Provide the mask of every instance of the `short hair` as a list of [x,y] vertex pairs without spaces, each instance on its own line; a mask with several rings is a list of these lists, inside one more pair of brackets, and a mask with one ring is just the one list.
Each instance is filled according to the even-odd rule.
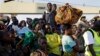
[[52,3],[51,3],[47,3],[47,6],[50,4],[51,7],[52,5]]
[[55,4],[52,5],[55,7],[57,7],[57,5]]

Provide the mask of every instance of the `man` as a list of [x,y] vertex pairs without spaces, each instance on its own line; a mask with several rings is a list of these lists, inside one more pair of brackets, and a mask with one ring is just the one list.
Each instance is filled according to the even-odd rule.
[[51,13],[52,9],[52,4],[51,3],[47,3],[47,11],[45,11],[43,15],[43,19],[44,19],[46,23],[50,23],[50,19],[48,18],[50,18],[49,14]]
[[50,22],[49,22],[52,28],[54,28],[56,24],[55,22],[55,18],[57,11],[56,13],[57,5],[55,4],[52,5],[52,10],[49,16],[50,16],[50,20],[49,18]]
[[32,29],[32,19],[31,18],[27,18],[26,22],[27,22],[29,30],[30,29]]
[[92,27],[91,31],[86,31],[83,35],[83,36],[85,43],[86,48],[85,55],[91,56],[89,55],[94,56],[100,56],[100,21],[96,21],[94,24],[93,29]]
[[61,43],[61,39],[60,35],[56,34],[58,33],[53,33],[51,28],[50,25],[51,24],[47,24],[46,26],[45,24],[46,31],[46,35],[45,36],[47,40],[48,49],[49,55],[50,56],[60,56],[61,54],[60,47]]

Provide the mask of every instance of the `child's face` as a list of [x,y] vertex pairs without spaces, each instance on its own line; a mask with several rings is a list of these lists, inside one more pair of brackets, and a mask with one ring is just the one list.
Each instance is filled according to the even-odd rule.
[[72,35],[72,29],[69,29],[64,31],[67,32],[68,35]]
[[40,39],[40,43],[39,43],[41,47],[46,48],[47,44],[46,40],[42,39]]

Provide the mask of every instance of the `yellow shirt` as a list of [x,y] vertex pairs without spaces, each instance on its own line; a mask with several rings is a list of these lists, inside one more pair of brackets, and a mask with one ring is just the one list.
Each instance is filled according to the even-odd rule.
[[46,34],[47,43],[48,45],[49,53],[53,53],[59,55],[61,55],[60,47],[61,43],[61,39],[60,35],[59,35],[55,33],[51,34]]

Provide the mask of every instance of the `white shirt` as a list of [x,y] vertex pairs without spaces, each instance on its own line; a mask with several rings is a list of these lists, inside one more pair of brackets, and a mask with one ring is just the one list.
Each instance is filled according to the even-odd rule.
[[85,43],[85,47],[87,45],[94,44],[94,39],[92,33],[90,31],[86,31],[83,35],[83,36]]

